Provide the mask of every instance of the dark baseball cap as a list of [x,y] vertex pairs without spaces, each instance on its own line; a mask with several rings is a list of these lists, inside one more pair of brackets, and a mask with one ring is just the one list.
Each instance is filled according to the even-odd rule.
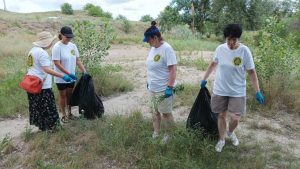
[[143,42],[149,42],[151,36],[155,35],[156,33],[160,32],[158,28],[155,27],[150,29],[144,33],[144,37]]
[[65,26],[61,28],[60,33],[66,37],[69,38],[73,38],[74,36],[74,35],[71,28],[67,26]]

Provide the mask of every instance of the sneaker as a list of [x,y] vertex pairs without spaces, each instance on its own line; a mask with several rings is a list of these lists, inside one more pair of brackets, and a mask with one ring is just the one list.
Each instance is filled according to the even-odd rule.
[[153,132],[152,137],[154,139],[158,138],[160,135],[159,133],[155,132]]
[[239,141],[237,137],[234,132],[230,134],[229,132],[228,135],[231,141],[234,146],[238,146],[239,145]]
[[224,147],[225,143],[225,140],[219,140],[215,147],[215,149],[217,152],[221,152],[223,147]]
[[167,134],[164,134],[164,136],[162,140],[162,144],[167,144],[170,138],[171,137]]

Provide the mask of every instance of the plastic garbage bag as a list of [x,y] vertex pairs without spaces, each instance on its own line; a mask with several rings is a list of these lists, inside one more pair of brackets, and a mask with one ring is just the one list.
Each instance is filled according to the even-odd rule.
[[210,103],[211,101],[211,96],[208,89],[206,87],[202,88],[201,88],[195,101],[192,107],[189,115],[187,120],[187,124],[186,125],[187,129],[194,131],[197,130],[201,130],[204,137],[208,136],[212,138],[217,138],[218,134],[217,119],[217,114],[212,112]]
[[94,88],[94,86],[92,78],[89,74],[84,74],[79,80],[74,89],[71,98],[71,106],[79,106],[79,113],[84,115],[85,118],[89,119],[93,119],[97,117],[101,117],[104,112],[104,107],[102,102],[99,96],[95,93]]

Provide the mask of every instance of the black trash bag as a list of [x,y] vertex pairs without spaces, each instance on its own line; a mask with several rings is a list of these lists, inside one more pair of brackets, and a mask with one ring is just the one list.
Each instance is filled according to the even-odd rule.
[[93,119],[97,117],[101,117],[104,112],[104,107],[102,102],[99,96],[95,93],[94,88],[92,77],[88,74],[84,74],[79,80],[74,89],[71,98],[71,106],[79,106],[79,113],[84,115],[85,118],[89,119]]
[[189,115],[187,121],[186,127],[188,130],[195,131],[202,131],[202,133],[204,137],[212,137],[210,138],[216,139],[218,136],[217,118],[217,114],[212,112],[210,103],[211,101],[211,96],[208,89],[206,87],[202,88],[201,88],[195,101],[192,107]]

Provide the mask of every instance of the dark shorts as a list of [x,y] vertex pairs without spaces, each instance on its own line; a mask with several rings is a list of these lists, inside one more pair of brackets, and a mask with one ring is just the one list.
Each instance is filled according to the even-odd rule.
[[75,84],[75,82],[71,82],[73,83],[56,83],[58,90],[64,90],[68,88],[74,88]]

